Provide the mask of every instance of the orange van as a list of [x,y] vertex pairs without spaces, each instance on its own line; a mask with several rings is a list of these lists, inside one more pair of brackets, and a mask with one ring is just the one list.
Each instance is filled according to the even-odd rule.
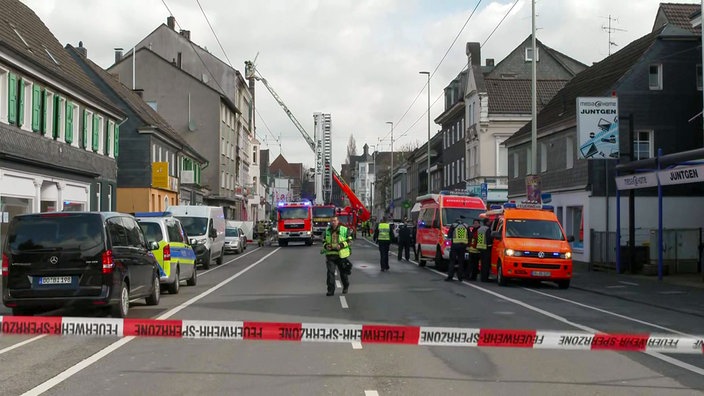
[[572,276],[572,254],[570,244],[572,237],[567,238],[551,206],[532,203],[506,203],[501,208],[488,211],[485,215],[494,219],[491,228],[491,236],[493,240],[491,259],[491,274],[496,276],[498,285],[505,286],[509,279],[516,278],[556,282],[559,288],[564,289],[569,287]]
[[442,271],[447,270],[451,245],[451,241],[448,237],[449,228],[460,216],[464,216],[464,222],[470,227],[473,219],[479,218],[482,213],[486,212],[486,206],[481,198],[472,195],[455,192],[442,191],[438,194],[428,194],[418,197],[417,200],[421,205],[417,224],[416,239],[416,248],[419,253],[419,265],[422,267],[426,265],[427,260],[434,260],[436,268]]

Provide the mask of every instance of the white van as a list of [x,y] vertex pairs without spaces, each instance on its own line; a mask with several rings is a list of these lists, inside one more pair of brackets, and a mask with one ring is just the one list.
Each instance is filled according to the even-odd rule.
[[204,206],[171,206],[166,209],[180,220],[196,255],[196,263],[202,265],[204,269],[208,269],[212,260],[216,260],[217,265],[223,264],[226,229],[226,221],[224,217],[224,213],[222,207]]

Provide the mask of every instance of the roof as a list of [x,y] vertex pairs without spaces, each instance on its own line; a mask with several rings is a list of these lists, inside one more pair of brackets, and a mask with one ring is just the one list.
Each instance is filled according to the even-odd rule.
[[663,26],[663,22],[670,24],[687,31],[695,33],[701,32],[701,26],[694,28],[691,23],[692,17],[696,14],[701,12],[701,4],[698,4],[661,3],[658,12],[664,14],[665,21],[660,20],[657,17],[655,23],[653,30],[658,29]]
[[115,77],[87,58],[82,56],[77,49],[69,45],[67,49],[77,62],[83,63],[96,77],[103,81],[110,90],[121,99],[124,104],[140,118],[144,126],[149,127],[155,127],[167,137],[181,144],[184,148],[195,154],[199,161],[204,163],[209,161],[193,148],[187,142],[167,121],[150,106],[137,94],[128,88]]
[[0,27],[0,47],[5,47],[27,61],[39,67],[41,71],[66,83],[73,90],[91,98],[116,116],[123,116],[122,112],[106,97],[68,53],[62,45],[40,18],[27,6],[18,0],[0,0],[0,8],[2,12]]
[[[485,83],[488,96],[489,106],[489,112],[493,114],[529,114],[532,110],[532,95],[531,80],[517,79],[486,79]],[[537,83],[538,101],[537,99],[538,110],[542,109],[567,83],[567,80],[540,80],[535,83]]]
[[303,167],[301,163],[290,163],[284,158],[282,154],[279,154],[269,166],[270,172],[270,177],[276,177],[275,172],[280,170],[283,175],[296,179],[301,179],[303,174]]
[[[592,96],[596,97],[607,95],[616,84],[634,65],[658,38],[664,28],[661,28],[632,42],[622,49],[582,72],[566,84],[540,112],[537,117],[537,129],[542,128],[566,120],[575,119],[576,105],[576,98],[580,96]],[[531,133],[531,123],[527,123],[505,142],[508,146]]]

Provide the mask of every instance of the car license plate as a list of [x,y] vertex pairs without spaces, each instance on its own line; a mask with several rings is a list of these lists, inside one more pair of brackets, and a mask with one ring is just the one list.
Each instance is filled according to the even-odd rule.
[[532,271],[532,276],[541,277],[548,277],[552,274],[550,272],[540,271]]
[[72,282],[72,277],[70,276],[56,276],[54,277],[41,277],[39,280],[39,284],[42,285],[46,285],[67,284],[71,284]]

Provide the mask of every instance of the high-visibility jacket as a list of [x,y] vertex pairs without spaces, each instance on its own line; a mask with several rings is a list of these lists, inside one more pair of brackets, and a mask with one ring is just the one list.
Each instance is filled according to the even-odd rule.
[[[352,238],[348,235],[348,231],[347,227],[340,225],[338,229],[338,243],[341,249],[337,250],[325,250],[325,255],[335,255],[341,258],[346,258],[350,256],[351,250],[349,244],[350,239]],[[333,243],[332,232],[331,227],[328,227],[325,232],[325,244],[327,245]]]
[[391,239],[391,235],[390,224],[388,223],[379,223],[378,226],[379,233],[378,234],[377,240],[380,241],[390,241]]
[[459,223],[453,228],[452,235],[452,243],[455,244],[465,244],[465,245],[469,243],[468,232],[468,227],[463,223]]
[[489,229],[486,225],[482,225],[479,229],[477,233],[477,241],[476,248],[480,250],[486,250],[488,246],[487,245],[486,234]]

